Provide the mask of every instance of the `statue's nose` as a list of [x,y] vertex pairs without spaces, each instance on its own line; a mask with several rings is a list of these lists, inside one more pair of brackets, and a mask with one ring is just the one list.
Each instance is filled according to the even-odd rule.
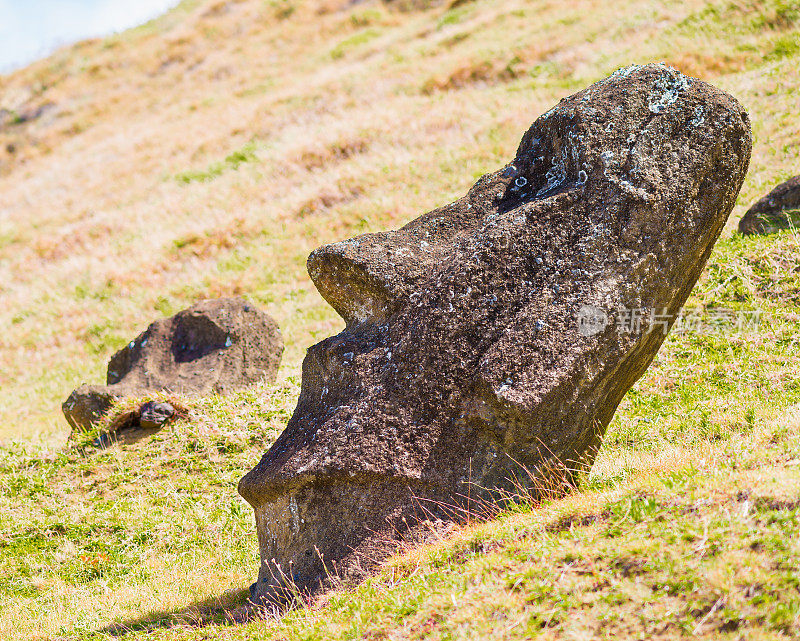
[[379,320],[387,317],[396,302],[408,294],[406,284],[405,265],[392,254],[396,253],[387,241],[388,233],[364,235],[351,240],[323,246],[313,252],[309,257],[307,263],[308,272],[322,296],[335,309],[348,325],[365,321],[370,318]]
[[369,320],[381,322],[405,304],[409,298],[427,280],[435,276],[447,262],[447,256],[452,253],[458,236],[469,236],[486,212],[478,203],[486,200],[484,194],[509,181],[502,171],[480,179],[466,197],[414,220],[399,230],[359,236],[349,240],[320,247],[309,256],[307,263],[308,272],[320,293],[349,325]]
[[434,239],[431,229],[424,226],[408,226],[397,231],[363,235],[350,240],[324,246],[314,251],[308,258],[307,267],[314,284],[325,299],[349,325],[369,320],[380,323],[403,305],[424,280],[436,271],[442,252],[446,250],[439,235]]

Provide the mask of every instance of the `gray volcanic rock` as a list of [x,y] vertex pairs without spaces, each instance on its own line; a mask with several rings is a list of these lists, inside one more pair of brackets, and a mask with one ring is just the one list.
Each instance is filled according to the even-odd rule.
[[225,393],[248,385],[264,378],[274,382],[284,347],[280,329],[272,318],[240,297],[203,301],[169,318],[155,321],[140,335],[112,357],[108,365],[107,386],[83,386],[75,390],[63,404],[62,409],[73,430],[87,430],[104,415],[116,399],[161,390],[182,393]]
[[88,430],[95,423],[101,420],[108,410],[123,394],[105,386],[93,385],[83,385],[71,393],[67,400],[62,405],[62,410],[73,431],[79,429]]
[[295,412],[279,439],[239,484],[240,494],[254,507],[262,564],[252,591],[255,599],[280,600],[290,582],[310,590],[322,584],[327,572],[355,576],[381,558],[423,519],[446,521],[479,501],[494,501],[520,482],[536,490],[566,490],[575,474],[589,469],[620,399],[647,368],[696,281],[733,206],[750,160],[751,136],[748,115],[734,97],[663,65],[630,66],[566,99],[534,122],[510,164],[479,179],[462,199],[424,215],[397,231],[370,234],[317,249],[308,259],[308,271],[322,295],[346,321],[346,330],[310,348],[303,365],[302,389]]
[[782,230],[800,226],[800,176],[796,176],[775,187],[772,191],[754,204],[741,219],[738,226],[739,232],[745,235],[761,235],[770,234]]
[[150,401],[143,404],[139,409],[138,423],[140,428],[145,429],[158,429],[173,417],[176,411],[170,403]]

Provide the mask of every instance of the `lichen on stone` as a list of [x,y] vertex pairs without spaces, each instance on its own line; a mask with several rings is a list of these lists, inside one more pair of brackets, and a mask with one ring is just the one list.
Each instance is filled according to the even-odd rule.
[[694,111],[694,115],[692,119],[689,124],[692,126],[697,126],[701,125],[705,121],[703,108],[698,105]]
[[659,114],[663,112],[677,101],[681,93],[687,89],[689,85],[688,78],[676,70],[666,66],[663,66],[664,71],[657,79],[648,97],[648,107],[650,111],[655,114]]
[[546,181],[545,185],[536,192],[537,197],[552,191],[564,183],[567,179],[565,151],[562,148],[562,153],[553,156],[551,166],[547,171],[545,175]]

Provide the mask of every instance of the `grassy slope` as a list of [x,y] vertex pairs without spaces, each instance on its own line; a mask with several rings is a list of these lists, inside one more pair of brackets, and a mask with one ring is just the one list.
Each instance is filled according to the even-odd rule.
[[[604,620],[609,636],[700,634],[798,634],[800,561],[796,544],[798,486],[795,406],[800,400],[797,339],[800,322],[800,238],[790,233],[763,240],[724,235],[688,305],[707,317],[716,307],[765,310],[757,331],[674,334],[619,410],[591,478],[576,496],[544,508],[523,510],[400,561],[384,578],[278,623],[187,629],[179,624],[197,617],[224,620],[226,614],[202,603],[236,607],[257,566],[251,511],[235,496],[234,485],[276,435],[293,409],[304,348],[342,326],[304,274],[305,256],[320,243],[395,225],[462,193],[477,176],[508,160],[529,122],[560,98],[630,62],[664,60],[733,92],[751,113],[756,138],[753,159],[732,224],[753,200],[800,167],[797,115],[800,10],[796,2],[690,2],[660,7],[648,2],[541,2],[477,0],[454,8],[400,13],[369,3],[338,12],[332,3],[252,2],[188,2],[158,21],[121,35],[68,49],[0,81],[0,105],[22,113],[52,101],[55,111],[0,129],[0,402],[5,442],[0,455],[0,637],[123,635],[113,621],[138,629],[130,638],[246,638],[253,634],[301,638],[317,625],[324,636],[456,637],[501,629],[509,638],[543,626],[550,635],[570,638]],[[88,456],[60,450],[66,431],[58,405],[79,381],[101,382],[107,357],[156,315],[174,312],[199,298],[242,292],[273,314],[283,327],[288,348],[278,384],[229,398],[190,400],[194,419],[149,442]],[[570,510],[594,516],[548,529]]]

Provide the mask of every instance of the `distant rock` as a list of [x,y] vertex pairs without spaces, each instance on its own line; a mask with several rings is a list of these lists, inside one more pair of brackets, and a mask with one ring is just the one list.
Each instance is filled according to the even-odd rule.
[[142,429],[158,429],[164,425],[168,420],[174,416],[176,410],[170,403],[150,401],[145,403],[139,408],[138,423]]
[[72,392],[68,398],[62,405],[62,411],[73,430],[89,430],[93,424],[101,420],[105,414],[117,399],[125,395],[121,390],[116,390],[106,386],[92,385],[83,385]]
[[800,176],[796,176],[775,187],[771,192],[756,202],[741,219],[738,226],[739,232],[745,235],[761,235],[770,234],[793,227],[800,227]]
[[[140,335],[112,357],[108,366],[106,387],[85,385],[75,390],[62,405],[62,410],[73,430],[87,430],[105,414],[116,399],[162,390],[178,393],[206,394],[212,392],[224,393],[241,388],[262,379],[274,381],[284,348],[280,329],[272,318],[243,299],[229,298],[204,301],[169,318],[155,321]],[[154,405],[145,412],[146,421],[154,420],[162,409]]]
[[94,439],[94,445],[99,448],[106,448],[117,442],[129,444],[150,436],[163,428],[172,420],[178,418],[184,418],[188,416],[187,408],[178,409],[169,402],[147,401],[116,414],[106,427],[108,427]]
[[365,235],[318,249],[309,256],[308,271],[321,294],[346,321],[346,330],[310,348],[304,363],[301,395],[286,429],[253,470],[240,481],[239,492],[254,508],[262,562],[253,598],[281,601],[291,583],[302,589],[319,587],[328,572],[355,577],[392,551],[393,542],[415,532],[420,521],[446,521],[521,488],[561,492],[592,465],[606,429],[622,397],[647,368],[696,281],[733,206],[750,160],[750,120],[741,105],[726,93],[660,64],[626,68],[570,97],[536,120],[523,138],[513,163],[479,179],[462,199],[424,215],[397,231]]

